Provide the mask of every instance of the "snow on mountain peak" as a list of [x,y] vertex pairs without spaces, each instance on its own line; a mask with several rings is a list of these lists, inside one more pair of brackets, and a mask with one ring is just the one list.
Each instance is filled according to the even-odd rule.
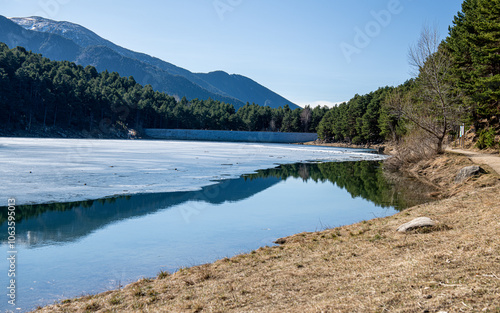
[[13,21],[24,28],[30,30],[40,31],[44,32],[51,24],[51,22],[53,23],[55,22],[41,17],[33,16],[34,17],[18,18],[9,18]]
[[37,16],[31,16],[33,17],[15,18],[11,18],[9,19],[27,30],[57,34],[73,41],[82,47],[86,47],[91,45],[102,44],[106,41],[91,31],[79,25],[70,22],[62,21],[56,21]]

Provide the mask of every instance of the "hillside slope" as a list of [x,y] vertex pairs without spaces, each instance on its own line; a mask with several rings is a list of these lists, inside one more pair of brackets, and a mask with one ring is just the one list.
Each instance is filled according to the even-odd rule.
[[[247,102],[270,106],[274,108],[287,105],[294,109],[296,105],[265,87],[246,77],[238,75],[195,74],[187,70],[146,54],[132,51],[119,46],[99,36],[85,27],[69,22],[60,22],[39,17],[17,18],[6,19],[2,17],[0,21],[0,29],[4,30],[0,36],[0,40],[6,43],[10,47],[21,46],[55,60],[68,60],[84,66],[89,65],[95,66],[100,70],[116,71],[123,76],[132,76],[141,84],[151,84],[155,90],[165,92],[180,97],[205,99],[209,98],[233,104],[237,109]],[[16,28],[6,22],[10,21],[24,29]],[[45,39],[53,37],[52,41]],[[36,44],[43,41],[43,45]]]

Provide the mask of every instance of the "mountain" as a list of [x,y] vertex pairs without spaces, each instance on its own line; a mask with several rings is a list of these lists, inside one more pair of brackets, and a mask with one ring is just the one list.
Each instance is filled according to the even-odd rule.
[[[150,84],[154,89],[180,98],[184,96],[189,99],[206,99],[210,98],[232,104],[237,108],[243,106],[244,102],[233,97],[227,96],[222,93],[211,92],[206,89],[182,76],[172,74],[155,66],[150,65],[139,60],[122,55],[104,45],[87,46],[83,47],[73,40],[61,36],[56,33],[46,33],[31,29],[28,24],[19,25],[4,17],[0,16],[0,42],[4,42],[10,47],[20,46],[51,59],[60,61],[64,60],[71,61],[84,66],[89,65],[95,66],[98,71],[118,72],[122,76],[134,76],[137,82],[143,85]],[[38,30],[55,30],[56,28],[43,27]],[[70,33],[70,31],[59,30],[58,32]],[[74,38],[83,38],[79,34]]]
[[48,33],[40,33],[26,30],[4,17],[0,15],[0,42],[4,42],[10,47],[22,46],[37,53],[40,53],[49,58],[57,60],[71,60],[80,53],[81,47],[72,41],[60,36]]
[[82,26],[68,22],[60,22],[39,17],[13,18],[8,19],[0,15],[0,41],[5,42],[9,47],[21,46],[55,60],[68,60],[84,66],[89,65],[95,66],[99,71],[105,70],[118,72],[121,76],[132,76],[141,84],[151,84],[155,90],[161,91],[179,97],[206,99],[210,98],[232,104],[237,108],[243,106],[246,102],[269,106],[274,108],[288,104],[292,109],[299,107],[286,99],[254,81],[241,75],[230,75],[221,71],[206,73],[194,73],[149,55],[132,51],[119,46],[101,37]]
[[231,96],[240,99],[253,99],[251,102],[265,106],[269,106],[273,108],[289,104],[292,109],[296,107],[279,95],[249,78],[241,75],[234,74],[230,75],[223,71],[215,71],[207,74],[203,73],[195,74],[200,78],[223,91],[228,92],[230,91]]

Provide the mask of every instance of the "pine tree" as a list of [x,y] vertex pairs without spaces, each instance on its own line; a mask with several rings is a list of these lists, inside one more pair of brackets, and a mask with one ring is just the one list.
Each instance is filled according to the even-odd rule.
[[465,0],[462,6],[462,12],[458,13],[453,22],[454,26],[450,28],[450,33],[445,45],[453,60],[454,77],[460,89],[464,91],[473,106],[473,118],[476,123],[500,113],[500,0]]

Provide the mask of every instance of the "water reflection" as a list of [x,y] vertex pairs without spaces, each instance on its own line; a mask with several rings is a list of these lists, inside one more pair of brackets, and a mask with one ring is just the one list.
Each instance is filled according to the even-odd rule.
[[[226,180],[213,185],[204,187],[199,191],[175,192],[126,196],[79,202],[17,206],[16,211],[18,242],[32,247],[44,244],[50,244],[58,242],[71,242],[111,223],[121,220],[135,218],[190,201],[198,201],[215,204],[241,201],[278,183],[280,179],[276,177],[264,177],[258,180],[248,181],[242,177],[238,179]],[[2,222],[0,237],[1,242],[7,241],[6,208],[2,208],[0,218]]]
[[[392,207],[399,210],[431,200],[424,195],[430,192],[428,187],[408,178],[398,181],[388,178],[382,169],[379,162],[371,161],[281,165],[275,169],[261,170],[254,174],[245,175],[237,179],[229,179],[196,191],[138,195],[79,202],[18,206],[16,212],[18,242],[30,247],[56,243],[73,242],[107,225],[121,220],[139,217],[191,201],[214,204],[242,201],[288,178],[301,178],[305,181],[330,182],[336,186],[349,192],[353,198],[360,197],[382,207]],[[0,209],[0,242],[6,242],[6,226],[7,208]]]
[[274,177],[285,180],[290,177],[297,178],[301,178],[305,181],[310,180],[325,182],[329,181],[338,187],[349,192],[353,198],[360,197],[382,207],[392,207],[399,211],[415,205],[421,204],[433,200],[428,195],[436,190],[430,186],[423,184],[411,177],[407,177],[399,173],[392,175],[382,169],[382,162],[374,161],[359,161],[357,162],[334,162],[326,163],[285,165],[272,169],[259,171],[257,174],[247,175],[250,179]]

